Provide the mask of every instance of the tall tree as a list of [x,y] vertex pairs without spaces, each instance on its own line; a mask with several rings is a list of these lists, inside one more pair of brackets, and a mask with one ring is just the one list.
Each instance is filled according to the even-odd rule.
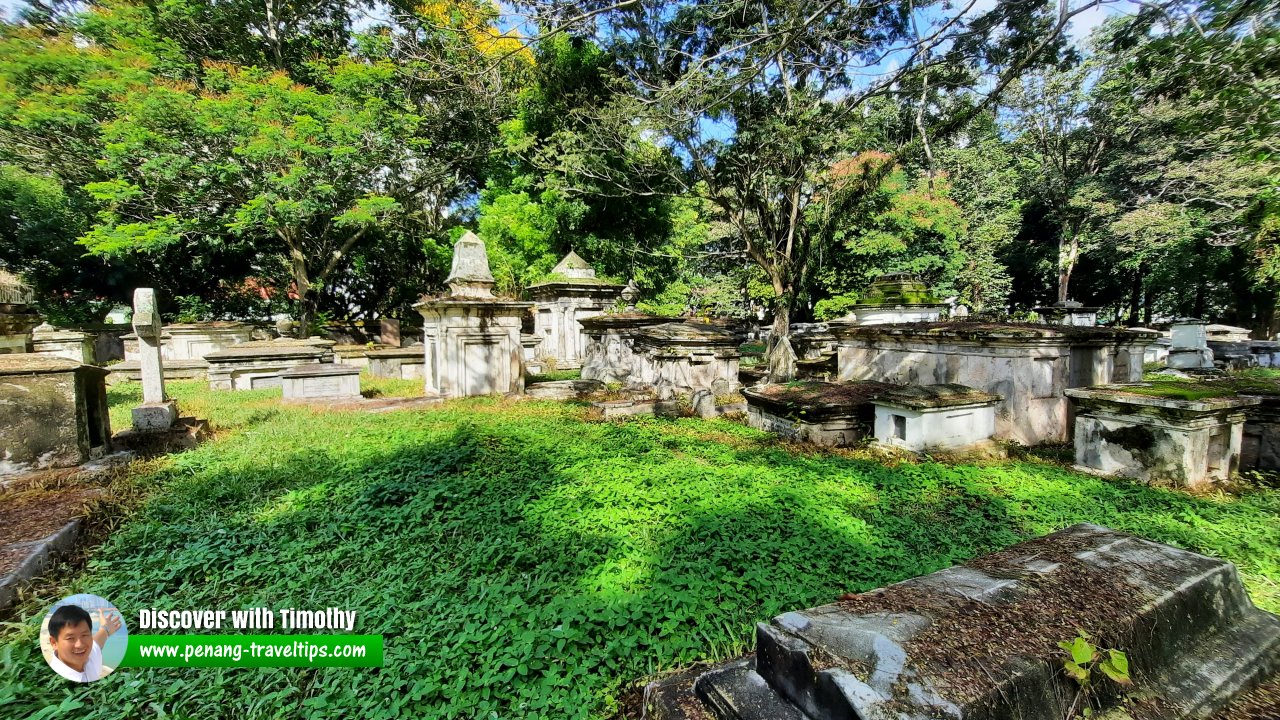
[[[1002,2],[986,13],[974,13],[972,2],[958,6],[937,2],[890,4],[866,1],[781,2],[734,0],[710,4],[695,1],[674,3],[654,1],[543,6],[544,24],[551,27],[587,13],[596,25],[598,41],[616,53],[628,74],[627,93],[595,116],[595,132],[579,134],[578,152],[563,154],[557,161],[572,174],[640,194],[667,192],[663,183],[638,184],[632,179],[662,177],[680,192],[698,193],[721,209],[747,255],[764,271],[774,296],[774,323],[770,351],[770,377],[779,380],[795,373],[789,337],[791,321],[816,256],[833,243],[834,222],[814,222],[809,209],[818,200],[832,219],[852,211],[880,186],[904,147],[876,148],[875,137],[860,131],[859,112],[873,97],[896,96],[918,105],[912,143],[924,146],[966,124],[970,116],[986,108],[1025,69],[1059,48],[1062,32],[1072,16],[1095,3]],[[952,113],[949,98],[987,70],[996,75],[964,113]],[[859,178],[833,171],[839,162],[869,150],[889,150],[887,161],[865,164]],[[613,166],[595,161],[602,156],[630,158],[627,166]],[[637,159],[650,161],[641,174]]]
[[1087,93],[1090,67],[1080,66],[1065,70],[1049,69],[1029,74],[1016,82],[1006,99],[1011,129],[1019,137],[1016,145],[1021,162],[1025,194],[1037,203],[1056,235],[1056,301],[1070,300],[1070,281],[1082,253],[1097,242],[1102,218],[1096,205],[1100,200],[1097,178],[1104,165],[1111,140],[1111,128],[1099,120],[1100,114],[1090,115]]

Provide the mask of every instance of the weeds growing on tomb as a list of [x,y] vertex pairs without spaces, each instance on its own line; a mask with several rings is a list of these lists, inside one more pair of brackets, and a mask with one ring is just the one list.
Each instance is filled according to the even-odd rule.
[[[430,409],[373,414],[316,411],[277,403],[278,391],[210,393],[194,382],[169,385],[185,411],[214,421],[218,439],[119,483],[123,489],[150,497],[91,557],[84,571],[43,593],[93,592],[112,599],[132,622],[139,608],[341,607],[358,611],[357,632],[386,635],[386,666],[379,670],[120,670],[105,682],[71,687],[45,669],[35,639],[43,599],[25,605],[0,639],[0,717],[147,717],[325,717],[581,718],[609,716],[632,684],[655,673],[698,661],[723,659],[750,648],[754,622],[947,566],[1077,522],[1090,521],[1234,561],[1258,604],[1280,610],[1280,491],[1252,487],[1232,495],[1200,496],[1080,475],[1029,454],[1011,462],[977,465],[901,462],[888,466],[853,452],[797,448],[733,422],[690,419],[590,422],[580,405],[472,399]],[[137,399],[126,385],[111,390],[115,423]]]

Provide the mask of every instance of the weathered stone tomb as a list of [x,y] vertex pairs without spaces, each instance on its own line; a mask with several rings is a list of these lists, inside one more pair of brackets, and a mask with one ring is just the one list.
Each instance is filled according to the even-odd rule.
[[21,353],[31,352],[31,330],[41,323],[40,317],[31,306],[33,299],[32,291],[15,275],[0,268],[0,354]]
[[1209,397],[1194,400],[1141,394],[1139,385],[1069,389],[1065,392],[1077,403],[1074,445],[1076,464],[1079,468],[1096,473],[1134,478],[1142,481],[1191,486],[1226,480],[1238,470],[1247,408],[1262,402],[1258,397]]
[[0,474],[45,468],[74,466],[111,452],[111,428],[105,389],[106,370],[63,358],[26,353],[0,355]]
[[995,431],[995,407],[1000,397],[958,384],[940,384],[924,386],[896,386],[878,393],[872,401],[875,414],[874,435],[878,443],[915,452],[933,450],[959,450],[973,448],[989,442]]
[[860,298],[860,302],[851,307],[852,320],[860,325],[871,325],[937,321],[948,308],[947,304],[934,297],[925,284],[911,273],[889,273],[879,277]]
[[425,359],[422,345],[404,346],[369,351],[366,356],[370,373],[375,377],[382,377],[404,379],[424,379],[423,371]]
[[1172,324],[1170,332],[1170,348],[1166,360],[1168,367],[1181,370],[1213,368],[1213,352],[1209,349],[1206,330],[1207,324],[1204,320],[1193,318],[1181,318]]
[[674,318],[656,316],[634,312],[594,316],[580,321],[588,340],[581,372],[582,379],[597,380],[610,384],[631,385],[636,366],[634,343],[635,333],[646,327],[674,322]]
[[[209,322],[175,323],[163,326],[163,341],[162,350],[164,359],[168,361],[189,360],[199,360],[209,353],[231,348],[237,345],[254,341],[252,325],[237,321],[207,321]],[[138,346],[136,334],[124,336],[126,361],[137,360]]]
[[699,390],[708,390],[717,394],[728,393],[738,389],[739,354],[739,338],[731,332],[709,324],[690,322],[680,322],[642,327],[633,332],[633,370],[628,381],[629,386],[635,388],[652,388],[660,401]]
[[207,354],[205,359],[210,390],[245,390],[281,387],[281,372],[298,365],[320,363],[333,363],[332,341],[313,342],[298,340],[278,340],[243,343],[231,348]]
[[807,381],[784,384],[774,384],[745,388],[741,392],[746,400],[748,425],[797,441],[840,447],[853,445],[872,434],[875,421],[874,397],[896,387],[892,384],[873,381],[842,383]]
[[650,720],[805,720],[812,719],[923,720],[927,718],[1053,720],[1080,716],[1080,686],[1063,671],[1064,651],[1058,646],[1085,630],[1097,647],[1125,652],[1133,689],[1127,694],[1095,669],[1093,703],[1098,714],[1121,707],[1130,720],[1183,720],[1207,718],[1280,670],[1280,619],[1252,605],[1232,564],[1092,525],[1077,526],[966,563],[811,609],[789,612],[757,625],[754,654],[668,677],[645,688],[644,716]]
[[553,279],[528,287],[527,292],[534,305],[535,318],[534,333],[541,340],[537,351],[541,358],[553,360],[557,369],[576,368],[581,367],[589,339],[580,320],[600,315],[611,308],[620,297],[624,286],[596,278],[595,270],[574,252],[569,252],[552,271]]
[[424,382],[426,394],[448,398],[503,393],[522,393],[525,383],[521,336],[522,318],[532,304],[495,298],[491,292],[495,282],[490,270],[484,242],[473,233],[467,232],[455,244],[451,274],[447,280],[450,290],[444,297],[424,300],[415,305],[424,320]]
[[846,323],[829,324],[839,340],[838,381],[874,380],[909,385],[961,384],[1002,398],[996,409],[996,437],[1029,445],[1070,440],[1071,406],[1063,391],[1067,388],[1140,381],[1142,374],[1143,352],[1151,337],[1147,334],[1111,328],[957,321],[949,322],[859,326]]
[[1091,327],[1097,324],[1098,307],[1087,307],[1078,301],[1066,300],[1057,302],[1049,306],[1039,306],[1032,309],[1037,313],[1049,324],[1085,327]]
[[71,329],[61,329],[45,323],[32,330],[32,352],[70,359],[85,364],[93,364],[95,359],[95,351],[96,335]]
[[352,365],[333,363],[298,364],[280,372],[282,396],[285,400],[295,400],[299,401],[352,399],[361,397],[360,382],[361,368]]

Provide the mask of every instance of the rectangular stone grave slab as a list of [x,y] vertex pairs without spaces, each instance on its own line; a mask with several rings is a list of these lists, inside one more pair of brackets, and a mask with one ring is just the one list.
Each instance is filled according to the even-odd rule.
[[960,450],[988,443],[995,431],[995,407],[1000,397],[958,384],[941,384],[926,386],[909,386],[881,392],[875,399],[875,438],[879,443],[916,452],[935,449],[944,450]]
[[425,363],[424,349],[421,345],[413,346],[392,348],[370,351],[367,355],[369,371],[375,377],[385,377],[403,379],[423,379],[423,375]]
[[[1252,605],[1232,564],[1092,525],[1079,525],[957,566],[858,595],[846,595],[833,604],[783,614],[757,626],[754,655],[650,684],[645,693],[645,717],[666,720],[785,717],[834,719],[919,720],[926,718],[1057,720],[1078,715],[1079,686],[1062,671],[1065,655],[1058,642],[1070,642],[1083,629],[1097,647],[1125,652],[1134,690],[1124,708],[1130,720],[1182,720],[1208,717],[1280,670],[1280,619]],[[1122,705],[1121,687],[1097,674],[1093,699],[1098,715]]]
[[326,363],[294,366],[280,373],[283,397],[287,400],[323,400],[360,398],[360,368],[352,365]]
[[1261,399],[1248,397],[1226,397],[1191,400],[1143,395],[1133,391],[1144,387],[1140,385],[1070,389],[1066,392],[1077,404],[1075,439],[1075,458],[1077,467],[1090,472],[1134,478],[1144,481],[1192,486],[1225,480],[1238,470],[1246,408],[1260,403]]
[[871,402],[877,395],[897,387],[893,384],[870,381],[839,383],[808,381],[746,388],[741,391],[746,401],[748,422],[752,427],[769,431],[789,439],[829,446],[849,446],[871,434],[874,423],[874,407]]
[[331,363],[333,358],[331,347],[301,341],[297,343],[285,342],[245,343],[229,349],[207,354],[204,361],[208,364],[208,379],[211,390],[246,390],[280,386],[279,374],[296,365]]

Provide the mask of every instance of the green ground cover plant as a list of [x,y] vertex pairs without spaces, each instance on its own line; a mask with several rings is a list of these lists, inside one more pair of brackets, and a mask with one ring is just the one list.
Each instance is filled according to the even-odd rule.
[[[170,383],[183,408],[212,420],[220,431],[214,440],[122,481],[144,488],[149,498],[79,570],[22,606],[0,634],[0,717],[16,717],[329,718],[592,718],[613,716],[638,681],[691,663],[724,659],[750,648],[754,622],[950,565],[1077,522],[1094,522],[1234,561],[1259,605],[1280,611],[1280,491],[1248,488],[1232,494],[1199,495],[1082,475],[1030,455],[1000,463],[952,465],[929,461],[883,464],[863,455],[790,445],[731,420],[647,419],[591,421],[582,405],[472,398],[427,409],[372,414],[280,405],[277,391],[212,393],[198,383]],[[385,634],[387,660],[383,669],[121,670],[99,683],[72,687],[45,668],[36,641],[39,619],[52,601],[72,592],[92,592],[113,600],[131,623],[140,608],[338,607],[359,612],[356,632]],[[110,392],[117,413],[136,402],[136,389],[121,385]]]

